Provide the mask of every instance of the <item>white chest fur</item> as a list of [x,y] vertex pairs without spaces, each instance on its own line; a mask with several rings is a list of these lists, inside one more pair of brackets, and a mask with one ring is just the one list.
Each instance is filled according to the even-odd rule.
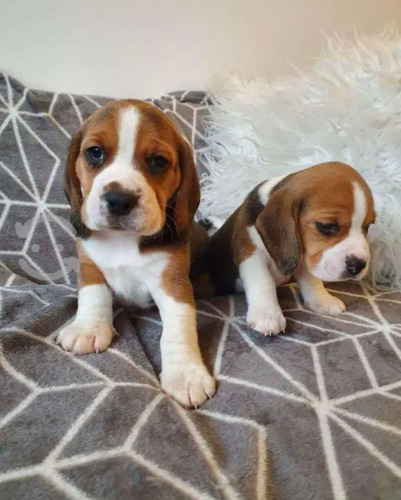
[[84,250],[102,272],[117,298],[122,302],[145,308],[152,304],[151,290],[160,285],[160,277],[168,262],[169,255],[165,252],[151,251],[144,253],[140,253],[138,245],[139,239],[135,235],[123,232],[111,231],[104,231],[92,236],[88,239],[82,241]]

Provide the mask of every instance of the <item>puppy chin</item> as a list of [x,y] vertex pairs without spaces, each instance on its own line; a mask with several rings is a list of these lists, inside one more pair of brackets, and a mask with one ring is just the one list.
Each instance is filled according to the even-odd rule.
[[368,271],[368,265],[358,276],[350,276],[346,275],[346,271],[345,264],[339,271],[330,269],[330,265],[324,266],[319,263],[314,269],[309,269],[309,270],[313,276],[325,282],[353,281],[359,281],[363,279],[366,275]]
[[344,279],[341,275],[330,273],[323,269],[315,269],[310,271],[313,276],[322,281],[327,282],[331,282],[344,281],[347,279]]
[[309,268],[309,272],[315,277],[320,280],[326,282],[331,282],[344,281],[348,278],[344,278],[344,271],[345,265],[334,263],[327,261],[321,261],[313,268]]
[[139,236],[151,236],[157,233],[162,229],[163,225],[160,220],[143,221],[139,221],[135,219],[131,220],[126,220],[122,219],[112,220],[100,220],[93,224],[93,226],[88,228],[97,231],[109,230],[114,231],[123,231],[133,233]]

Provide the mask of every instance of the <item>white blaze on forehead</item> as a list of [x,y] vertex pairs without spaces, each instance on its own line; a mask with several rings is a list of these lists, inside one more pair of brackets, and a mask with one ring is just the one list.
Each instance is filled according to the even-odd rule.
[[134,153],[137,133],[141,117],[139,110],[133,106],[130,107],[124,108],[119,112],[118,125],[118,148],[116,157],[114,162],[123,163],[131,165]]
[[361,232],[362,225],[367,213],[367,203],[365,195],[363,190],[357,182],[353,182],[354,207],[354,211],[352,216],[351,223],[350,234],[352,233]]

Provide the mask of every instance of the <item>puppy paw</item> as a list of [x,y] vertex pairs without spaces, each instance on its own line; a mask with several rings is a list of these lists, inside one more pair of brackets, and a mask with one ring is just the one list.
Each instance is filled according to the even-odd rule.
[[82,321],[75,321],[60,331],[56,342],[61,345],[64,350],[72,352],[76,354],[85,354],[103,351],[107,349],[111,343],[113,336],[115,332],[112,326],[108,324],[98,323],[89,324]]
[[346,306],[343,301],[334,296],[333,296],[328,293],[311,300],[305,302],[308,307],[313,311],[317,313],[326,315],[337,316],[341,314],[346,310]]
[[262,308],[264,309],[249,309],[247,316],[247,321],[250,328],[261,333],[266,336],[270,336],[278,334],[285,331],[286,325],[286,320],[280,308],[272,309]]
[[198,407],[204,403],[207,399],[212,397],[216,390],[216,384],[214,378],[210,375],[205,366],[201,363],[193,363],[187,365],[171,367],[164,369],[161,375],[161,384],[163,391],[174,399],[178,403],[186,408]]

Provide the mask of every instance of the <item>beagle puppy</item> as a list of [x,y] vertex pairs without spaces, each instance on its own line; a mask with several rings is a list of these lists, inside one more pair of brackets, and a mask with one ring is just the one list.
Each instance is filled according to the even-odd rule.
[[162,319],[163,329],[160,343],[162,363],[161,384],[164,391],[185,407],[198,406],[215,393],[215,382],[203,363],[198,343],[193,291],[189,276],[191,259],[196,261],[196,252],[202,246],[198,239],[200,228],[192,221],[200,200],[200,190],[191,147],[171,121],[152,104],[136,100],[121,100],[108,103],[90,116],[73,137],[70,145],[65,176],[65,190],[71,206],[72,221],[77,233],[77,248],[80,265],[79,277],[78,310],[74,321],[60,332],[57,340],[65,350],[80,354],[103,351],[110,345],[114,333],[112,304],[113,296],[123,303],[132,304],[144,308],[156,303]]
[[371,190],[356,170],[342,163],[331,162],[314,166],[293,174],[272,179],[261,183],[252,190],[243,203],[211,238],[209,261],[211,279],[219,294],[228,294],[240,290],[245,291],[248,305],[247,322],[251,328],[265,335],[272,335],[286,330],[286,321],[278,302],[276,288],[294,276],[306,305],[314,312],[336,316],[345,311],[345,304],[339,299],[329,294],[322,283],[352,279],[359,280],[367,274],[370,258],[370,253],[366,237],[369,225],[375,222],[374,204]]

